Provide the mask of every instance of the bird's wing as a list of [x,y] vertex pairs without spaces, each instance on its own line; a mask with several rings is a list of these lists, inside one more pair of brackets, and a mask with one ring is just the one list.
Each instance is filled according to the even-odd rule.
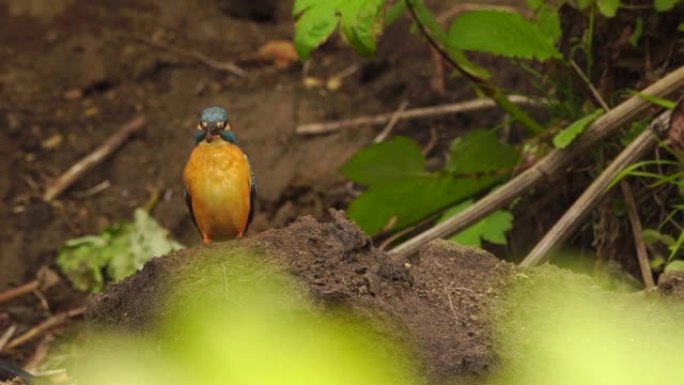
[[201,231],[198,225],[195,217],[193,208],[192,204],[192,200],[189,191],[187,184],[186,184],[184,189],[184,193],[185,201],[187,207],[190,214],[190,216],[194,224],[201,236],[202,236]]
[[245,155],[248,165],[250,169],[250,191],[249,212],[247,222],[245,226],[244,232],[248,232],[247,231],[253,219],[255,210],[256,192],[256,181],[254,171],[249,158]]

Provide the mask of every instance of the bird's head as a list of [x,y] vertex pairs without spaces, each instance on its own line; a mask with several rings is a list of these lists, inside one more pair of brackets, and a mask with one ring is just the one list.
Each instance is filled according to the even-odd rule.
[[228,121],[228,115],[226,109],[219,107],[210,107],[203,110],[200,114],[198,129],[202,132],[198,132],[202,138],[199,140],[205,140],[209,142],[218,137],[222,137],[228,140],[231,138],[235,139]]

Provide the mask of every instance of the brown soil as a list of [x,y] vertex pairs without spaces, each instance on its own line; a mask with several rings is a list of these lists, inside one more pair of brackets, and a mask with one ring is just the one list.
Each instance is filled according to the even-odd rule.
[[395,262],[373,247],[369,238],[339,211],[333,211],[331,222],[320,223],[311,217],[303,217],[285,229],[267,231],[240,242],[230,242],[180,251],[152,261],[138,274],[108,288],[105,294],[98,297],[89,311],[89,318],[97,324],[136,329],[154,327],[155,321],[166,314],[165,286],[181,283],[191,278],[179,274],[180,269],[193,263],[216,264],[225,263],[227,256],[236,251],[255,250],[254,254],[272,264],[284,266],[323,307],[345,307],[363,315],[380,328],[387,327],[387,322],[400,330],[404,345],[413,350],[429,379],[438,382],[475,378],[490,371],[497,362],[492,336],[489,313],[514,276],[513,266],[482,250],[463,247],[444,241],[436,241],[425,247],[419,256],[407,263]]

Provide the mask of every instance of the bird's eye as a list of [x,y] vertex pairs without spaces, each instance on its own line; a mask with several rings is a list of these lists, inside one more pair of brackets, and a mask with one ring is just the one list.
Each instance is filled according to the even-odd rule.
[[201,122],[201,126],[202,128],[206,128],[207,126],[207,122]]

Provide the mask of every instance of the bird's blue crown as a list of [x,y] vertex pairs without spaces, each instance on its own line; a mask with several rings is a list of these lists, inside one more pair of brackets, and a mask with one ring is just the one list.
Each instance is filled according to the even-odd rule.
[[228,114],[226,110],[221,107],[210,107],[203,110],[200,115],[200,121],[203,122],[212,123],[223,122],[228,121]]

